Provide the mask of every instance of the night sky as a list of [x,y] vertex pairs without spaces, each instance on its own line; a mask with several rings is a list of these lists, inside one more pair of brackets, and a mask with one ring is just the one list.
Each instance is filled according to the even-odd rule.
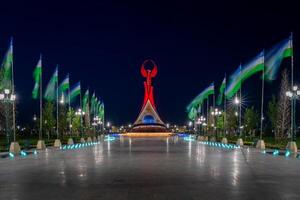
[[[72,1],[66,1],[46,3],[42,1],[35,2],[25,1],[12,1],[9,6],[7,1],[1,2],[0,11],[0,59],[2,59],[8,46],[10,36],[14,36],[15,76],[15,81],[18,98],[18,121],[27,122],[32,119],[33,114],[38,112],[38,102],[31,100],[31,93],[33,86],[32,72],[37,62],[39,54],[43,53],[44,71],[44,85],[50,78],[57,63],[60,65],[59,75],[61,80],[69,72],[72,85],[80,80],[84,89],[95,90],[98,96],[104,100],[106,108],[106,118],[115,124],[132,123],[137,116],[142,105],[143,95],[143,79],[140,74],[140,64],[149,57],[158,63],[158,76],[152,81],[155,88],[154,93],[159,113],[163,121],[171,123],[186,123],[185,107],[192,99],[213,81],[218,86],[222,80],[225,72],[229,74],[236,69],[240,62],[245,62],[259,53],[263,48],[267,48],[289,36],[290,32],[294,31],[296,81],[300,82],[300,71],[297,67],[300,63],[300,39],[299,10],[294,1],[282,1],[277,5],[272,1],[264,3],[251,1],[251,3],[222,1],[222,3],[214,1],[156,1],[145,1],[83,1],[79,3]],[[260,97],[258,91],[260,82],[255,77],[244,85],[249,105],[254,104]],[[271,94],[271,90],[277,87],[278,82],[266,85],[267,93],[267,99]]]

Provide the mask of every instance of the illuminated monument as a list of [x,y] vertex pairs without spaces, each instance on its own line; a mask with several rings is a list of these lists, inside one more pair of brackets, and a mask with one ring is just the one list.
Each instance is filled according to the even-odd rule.
[[[144,96],[143,105],[141,110],[139,114],[130,131],[123,135],[132,136],[168,136],[172,134],[173,133],[168,132],[168,131],[164,123],[159,116],[157,112],[154,100],[154,96],[153,91],[154,89],[152,85],[152,78],[153,78],[157,75],[158,69],[157,71],[157,66],[154,61],[149,59],[149,60],[144,61],[144,62],[141,67],[141,75],[147,79],[144,82]],[[145,69],[145,65],[149,63],[153,65],[153,70]]]

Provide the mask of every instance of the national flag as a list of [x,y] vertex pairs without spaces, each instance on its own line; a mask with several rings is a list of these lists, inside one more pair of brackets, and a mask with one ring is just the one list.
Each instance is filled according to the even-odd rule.
[[226,75],[223,80],[219,89],[219,93],[216,103],[217,105],[221,105],[223,100],[224,93],[226,86]]
[[70,88],[69,78],[69,74],[67,74],[63,81],[60,83],[59,88],[59,93],[62,94],[63,93]]
[[13,39],[11,39],[10,44],[8,50],[5,55],[4,59],[1,65],[0,83],[0,89],[12,89],[12,76],[13,58]]
[[96,103],[96,99],[95,92],[94,92],[91,98],[91,113],[94,114],[95,112]]
[[80,96],[81,90],[81,86],[80,82],[79,82],[75,84],[72,88],[70,92],[70,99],[72,103],[79,94]]
[[86,112],[88,111],[89,105],[89,90],[87,89],[83,98],[82,103],[83,111]]
[[98,112],[98,116],[101,120],[103,123],[104,120],[105,110],[104,106],[104,102],[102,102],[99,107]]
[[283,59],[289,57],[291,57],[293,54],[292,41],[292,36],[290,36],[290,37],[282,41],[275,45],[271,48],[265,51],[265,80],[272,81],[276,79],[279,69]]
[[191,103],[187,106],[187,110],[190,111],[192,107],[196,107],[201,104],[202,104],[204,100],[208,98],[210,95],[214,94],[214,83],[211,83],[206,89],[201,92],[198,96],[193,99]]
[[197,109],[194,107],[192,107],[189,112],[188,114],[188,118],[191,120],[195,120],[197,115]]
[[38,98],[39,90],[41,86],[40,84],[42,76],[42,58],[40,55],[40,58],[35,68],[33,73],[33,77],[35,82],[34,87],[32,93],[32,97],[33,99],[37,99]]
[[58,81],[58,67],[56,67],[56,68],[49,82],[48,82],[44,96],[45,99],[49,101],[53,101],[55,99],[56,95],[56,88],[57,90],[56,86]]
[[250,77],[258,72],[263,71],[264,67],[264,52],[261,52],[261,53],[245,65],[244,64],[242,68],[241,65],[237,71],[231,76],[230,82],[227,88],[226,89],[225,94],[228,99],[232,98],[240,88],[242,83]]

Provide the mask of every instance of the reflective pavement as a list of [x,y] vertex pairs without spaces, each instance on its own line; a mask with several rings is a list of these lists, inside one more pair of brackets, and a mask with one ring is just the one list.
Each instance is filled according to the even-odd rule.
[[31,199],[99,199],[128,199],[132,200],[139,199],[207,199],[211,200],[218,199],[247,199],[251,200],[262,199],[300,199],[300,159],[277,157],[260,153],[253,149],[230,149],[216,148],[201,144],[196,141],[187,141],[175,138],[139,138],[131,139],[125,138],[113,141],[103,141],[95,146],[72,150],[62,150],[50,149],[40,152],[36,155],[29,155],[25,157],[16,157],[12,159],[0,159],[0,199]]

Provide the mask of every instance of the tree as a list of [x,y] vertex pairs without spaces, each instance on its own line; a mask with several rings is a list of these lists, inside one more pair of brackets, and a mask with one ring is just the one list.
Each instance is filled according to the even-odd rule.
[[255,132],[256,128],[257,129],[259,121],[259,116],[257,112],[257,110],[256,112],[253,106],[250,108],[246,108],[244,116],[245,129],[246,133],[250,133],[248,134],[252,135],[251,133]]
[[68,121],[71,120],[72,128],[72,132],[77,134],[78,135],[80,131],[80,116],[76,115],[75,116],[75,111],[72,107],[70,111],[68,111],[67,115]]
[[[268,106],[267,115],[270,122],[271,128],[274,133],[275,134],[276,132],[276,126],[278,114],[277,111],[278,113],[278,104],[275,96],[273,95],[271,100],[269,101]],[[273,136],[277,137],[276,136],[276,135]]]
[[233,133],[235,133],[238,127],[238,116],[237,116],[234,108],[232,107],[230,108],[228,108],[226,114],[226,128],[230,134]]
[[68,129],[68,123],[67,114],[67,110],[65,106],[63,105],[62,104],[59,108],[59,118],[58,122],[59,132],[62,134],[66,133]]
[[291,109],[290,111],[291,106],[290,101],[286,95],[286,92],[291,89],[290,88],[288,73],[287,69],[283,69],[282,75],[279,96],[278,101],[278,105],[276,121],[276,125],[277,129],[275,133],[275,138],[278,139],[283,139],[287,138],[288,134],[289,129],[290,131],[291,113]]
[[224,129],[224,113],[220,114],[222,115],[217,116],[216,121],[216,125],[217,129],[222,130]]
[[54,106],[52,102],[48,101],[47,101],[44,106],[43,111],[43,118],[44,122],[42,123],[44,123],[43,127],[46,132],[48,136],[49,139],[49,135],[52,133],[54,126],[55,128],[55,120],[53,112],[54,112]]

